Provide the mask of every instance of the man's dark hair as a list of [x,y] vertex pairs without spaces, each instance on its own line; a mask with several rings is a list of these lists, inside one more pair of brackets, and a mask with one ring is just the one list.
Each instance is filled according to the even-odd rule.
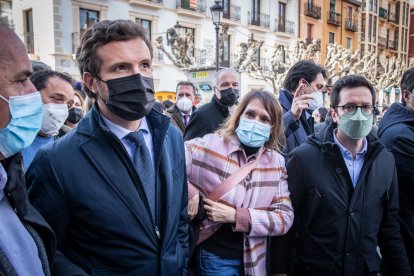
[[30,61],[32,65],[33,72],[36,72],[42,70],[51,70],[51,67],[48,65],[40,61],[36,61],[32,60]]
[[313,82],[316,78],[319,73],[321,73],[325,79],[326,77],[326,72],[324,68],[310,60],[303,60],[294,64],[289,70],[284,81],[284,88],[293,93],[294,93],[297,88],[299,84],[300,79],[305,79],[309,83]]
[[165,109],[169,109],[170,107],[174,105],[174,104],[175,103],[170,100],[164,100],[163,102]]
[[181,86],[191,86],[193,89],[193,93],[195,97],[196,93],[196,88],[194,84],[192,82],[188,81],[181,81],[177,84],[176,88],[176,92],[178,92],[178,87]]
[[[95,24],[87,30],[82,37],[80,44],[77,50],[76,57],[80,71],[81,77],[84,72],[88,72],[95,76],[99,76],[100,68],[102,62],[98,56],[97,52],[100,47],[112,41],[123,41],[135,38],[142,38],[150,50],[151,58],[153,57],[153,52],[152,45],[149,39],[147,38],[145,30],[139,24],[129,20],[105,20]],[[96,95],[89,90],[85,85],[84,88],[90,98],[96,98]]]
[[332,108],[336,108],[340,101],[340,93],[342,89],[347,88],[365,87],[369,89],[371,93],[372,97],[372,105],[375,106],[376,98],[376,93],[374,88],[370,82],[364,77],[360,75],[348,75],[337,81],[334,86],[330,97],[331,105]]
[[[401,91],[401,93],[404,93],[404,90],[410,93],[412,93],[412,91],[414,88],[414,67],[405,71],[402,77],[400,85]],[[406,104],[404,97],[401,97],[402,104],[405,106]]]
[[31,83],[32,82],[38,91],[39,91],[45,88],[47,82],[50,78],[55,77],[59,78],[69,83],[73,87],[75,82],[74,81],[72,77],[67,73],[60,72],[52,70],[38,70],[40,71],[36,71],[33,75],[30,76]]

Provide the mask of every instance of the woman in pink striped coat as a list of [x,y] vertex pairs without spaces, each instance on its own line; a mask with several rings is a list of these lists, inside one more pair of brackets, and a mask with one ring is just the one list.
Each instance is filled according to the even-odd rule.
[[[203,198],[203,206],[206,213],[206,217],[201,224],[198,242],[199,246],[195,254],[198,274],[203,275],[266,275],[266,259],[267,237],[285,234],[291,226],[294,216],[289,194],[284,159],[280,154],[284,141],[283,123],[281,106],[273,94],[262,90],[256,90],[249,93],[243,98],[237,109],[233,114],[216,133],[208,135],[185,142],[187,172],[189,184],[189,215],[191,219],[198,211],[200,194]],[[209,194],[227,178],[245,164],[259,157],[256,165],[244,179],[227,192],[216,202],[208,199]]]

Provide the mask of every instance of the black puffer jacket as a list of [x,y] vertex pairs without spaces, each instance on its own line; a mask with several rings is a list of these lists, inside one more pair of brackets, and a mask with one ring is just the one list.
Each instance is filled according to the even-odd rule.
[[289,188],[295,213],[295,240],[297,252],[294,262],[295,275],[376,275],[380,270],[381,260],[375,247],[379,246],[385,263],[392,270],[390,275],[411,275],[402,240],[399,232],[398,213],[398,194],[394,158],[371,134],[367,137],[368,141],[368,148],[356,188],[354,189],[345,163],[338,146],[334,142],[332,134],[337,125],[331,124],[323,127],[320,132],[310,137],[308,141],[293,151],[287,164],[289,179]]
[[217,97],[214,95],[210,103],[200,106],[196,111],[192,113],[189,123],[185,129],[184,138],[185,141],[193,139],[198,137],[202,137],[208,133],[212,133],[217,130],[224,121],[229,115],[229,111],[227,107],[220,103]]
[[400,194],[400,216],[401,232],[405,245],[407,253],[411,266],[411,270],[414,271],[414,167],[413,163],[414,159],[414,112],[408,110],[402,105],[398,103],[394,103],[385,114],[379,125],[379,134],[381,142],[392,152],[395,158],[398,178],[398,183]]

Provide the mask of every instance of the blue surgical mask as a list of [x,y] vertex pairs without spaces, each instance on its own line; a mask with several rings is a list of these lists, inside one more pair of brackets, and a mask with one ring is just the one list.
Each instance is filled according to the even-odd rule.
[[7,158],[19,152],[31,144],[39,131],[41,127],[43,118],[43,105],[40,93],[38,92],[32,93],[20,96],[13,96],[9,97],[9,100],[0,95],[0,99],[2,99],[8,103],[11,116],[11,119],[8,125],[4,128],[0,129],[0,151],[3,156]]
[[241,118],[238,126],[236,130],[236,133],[239,139],[242,144],[251,147],[260,147],[264,145],[269,139],[270,135],[271,126],[268,125],[255,120],[245,119],[247,118]]

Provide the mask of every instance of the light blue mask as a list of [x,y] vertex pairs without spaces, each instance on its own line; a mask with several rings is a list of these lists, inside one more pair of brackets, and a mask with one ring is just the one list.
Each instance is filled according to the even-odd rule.
[[359,107],[355,114],[351,114],[347,113],[341,116],[340,119],[338,128],[348,137],[352,139],[361,139],[367,136],[370,132],[372,128],[373,115],[364,115]]
[[4,128],[0,129],[0,153],[6,158],[10,157],[30,145],[33,141],[41,127],[43,118],[43,103],[39,92],[35,92],[21,96],[13,96],[9,97],[9,100],[0,95],[0,99],[2,99],[9,104],[11,119],[8,125]]
[[271,126],[262,123],[258,121],[249,119],[241,118],[238,126],[236,130],[236,133],[239,139],[242,144],[251,147],[260,147],[266,143],[269,139],[270,134]]

